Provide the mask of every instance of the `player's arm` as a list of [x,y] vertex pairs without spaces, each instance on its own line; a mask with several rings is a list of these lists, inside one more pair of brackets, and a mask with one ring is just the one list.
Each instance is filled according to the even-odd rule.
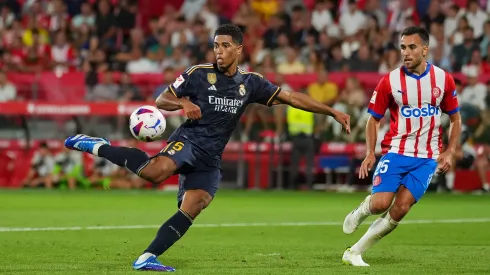
[[299,109],[311,112],[333,116],[337,111],[329,106],[319,102],[309,96],[305,94],[296,92],[281,90],[278,94],[272,105],[285,104],[289,105],[298,109]]
[[168,111],[174,111],[178,110],[183,109],[184,104],[186,104],[186,102],[190,102],[188,99],[184,98],[179,98],[174,95],[170,90],[171,89],[167,88],[158,96],[156,100],[156,104],[157,108]]
[[342,124],[345,130],[350,134],[350,117],[346,114],[332,108],[320,102],[319,102],[307,95],[302,93],[280,90],[272,104],[272,105],[281,104],[286,104],[301,110],[307,111],[320,114],[328,115],[334,117],[338,122]]
[[450,74],[446,73],[446,80],[444,93],[443,98],[440,105],[441,110],[445,113],[449,115],[450,119],[449,141],[446,149],[444,153],[440,154],[437,160],[438,164],[437,169],[437,173],[445,173],[451,168],[454,154],[456,152],[457,146],[460,141],[460,138],[462,129],[461,116],[459,110],[459,103],[458,103],[456,87],[454,81],[454,80]]
[[449,128],[449,139],[446,150],[449,154],[454,154],[458,145],[460,142],[462,126],[461,123],[461,115],[459,111],[458,94],[456,90],[456,85],[453,78],[450,74],[446,73],[446,80],[444,92],[444,96],[441,102],[441,109],[444,113],[448,114],[451,121]]
[[369,155],[375,155],[375,149],[378,137],[378,133],[380,125],[380,119],[375,117],[371,115],[367,122],[366,127],[366,153]]
[[368,113],[371,115],[366,124],[366,157],[361,165],[359,173],[359,178],[363,179],[369,176],[369,172],[372,168],[376,161],[375,150],[378,137],[378,133],[380,125],[380,121],[383,117],[388,107],[392,97],[390,96],[391,92],[391,88],[388,77],[386,75],[378,84],[373,93],[368,106]]
[[200,108],[189,100],[189,97],[196,95],[192,92],[196,89],[192,88],[190,75],[185,72],[179,76],[174,83],[170,84],[158,97],[155,103],[158,109],[162,109],[168,111],[174,111],[178,110],[183,109],[186,115],[190,119],[201,119],[201,112]]
[[448,145],[446,150],[448,150],[453,155],[457,148],[460,143],[460,138],[462,129],[462,125],[460,112],[456,112],[456,113],[449,115],[450,121],[449,140]]
[[446,80],[445,87],[444,96],[440,105],[442,111],[449,115],[450,119],[449,139],[448,144],[446,151],[452,154],[456,151],[457,146],[460,142],[462,127],[461,116],[459,110],[459,103],[458,103],[456,87],[454,81],[454,80],[450,74],[446,73]]

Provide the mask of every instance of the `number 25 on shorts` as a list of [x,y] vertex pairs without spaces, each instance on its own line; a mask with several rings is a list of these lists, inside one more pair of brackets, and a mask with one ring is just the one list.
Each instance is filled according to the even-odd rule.
[[171,142],[161,150],[162,153],[167,151],[170,148],[175,151],[177,151],[177,152],[182,150],[184,146],[184,143],[182,142]]
[[379,174],[383,174],[387,172],[388,168],[388,163],[389,165],[390,160],[382,160],[384,161],[380,161],[375,171],[375,175]]

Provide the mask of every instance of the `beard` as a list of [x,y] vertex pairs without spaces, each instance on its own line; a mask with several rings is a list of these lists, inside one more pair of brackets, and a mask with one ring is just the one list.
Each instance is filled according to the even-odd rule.
[[414,70],[418,68],[422,63],[425,60],[423,59],[425,58],[421,57],[418,59],[413,61],[412,64],[412,65],[409,69],[413,71]]

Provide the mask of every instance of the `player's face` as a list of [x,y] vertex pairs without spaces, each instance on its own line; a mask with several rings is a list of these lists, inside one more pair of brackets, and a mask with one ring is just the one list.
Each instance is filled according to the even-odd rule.
[[424,44],[422,40],[418,34],[414,34],[412,35],[402,36],[401,41],[401,53],[403,60],[404,65],[407,69],[412,71],[419,67],[425,60],[428,53],[428,46]]
[[238,58],[241,53],[242,49],[242,45],[238,45],[233,41],[231,36],[227,35],[217,35],[214,39],[214,52],[216,59],[218,67],[223,68],[229,68],[233,64],[237,62]]

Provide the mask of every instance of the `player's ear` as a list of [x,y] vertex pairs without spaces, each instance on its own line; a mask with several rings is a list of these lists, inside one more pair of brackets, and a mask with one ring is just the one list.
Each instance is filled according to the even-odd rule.
[[238,45],[237,48],[237,54],[240,55],[241,55],[243,49],[243,45]]
[[426,57],[428,55],[429,49],[428,45],[424,45],[423,48],[423,56]]

